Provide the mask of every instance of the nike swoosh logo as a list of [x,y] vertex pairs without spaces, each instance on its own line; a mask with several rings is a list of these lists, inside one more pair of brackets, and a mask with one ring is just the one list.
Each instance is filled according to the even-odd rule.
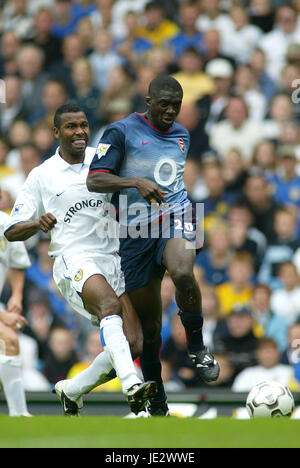
[[142,142],[142,145],[145,146],[151,143],[149,142]]
[[61,196],[64,192],[65,194],[65,191],[63,191],[61,192],[56,194],[57,197]]

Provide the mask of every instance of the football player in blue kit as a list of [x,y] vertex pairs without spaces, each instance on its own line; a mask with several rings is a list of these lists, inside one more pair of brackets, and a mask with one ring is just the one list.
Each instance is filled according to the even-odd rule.
[[[189,133],[184,127],[175,122],[181,108],[183,96],[181,85],[172,76],[162,75],[150,82],[148,97],[146,98],[147,110],[145,114],[134,113],[121,120],[108,126],[101,139],[90,167],[87,183],[89,191],[103,193],[114,192],[112,202],[119,214],[121,267],[125,275],[126,290],[141,320],[144,337],[144,347],[140,362],[145,379],[155,380],[158,384],[158,393],[150,402],[148,409],[151,416],[168,414],[167,400],[162,381],[159,355],[161,344],[162,309],[161,296],[161,281],[167,268],[176,288],[176,301],[180,310],[179,314],[186,332],[188,352],[198,371],[199,376],[207,383],[217,380],[220,369],[214,357],[204,345],[202,333],[203,321],[201,309],[201,293],[193,272],[196,249],[196,245],[191,242],[191,223],[181,222],[176,214],[183,213],[191,207],[183,181],[184,168],[189,146]],[[167,218],[168,229],[163,225]],[[155,231],[157,235],[150,235]]]

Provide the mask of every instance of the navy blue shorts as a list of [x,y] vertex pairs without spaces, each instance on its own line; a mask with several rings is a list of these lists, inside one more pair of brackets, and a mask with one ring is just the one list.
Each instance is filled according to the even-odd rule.
[[[163,255],[166,244],[172,238],[184,238],[190,241],[194,241],[196,227],[194,223],[184,227],[180,226],[178,221],[172,217],[169,228],[165,231],[164,221],[163,217],[161,217],[156,228],[156,238],[149,236],[151,225],[148,225],[148,238],[143,238],[139,237],[135,239],[129,237],[120,239],[121,268],[124,273],[126,291],[131,292],[146,285],[154,274],[162,279],[167,268],[163,265]],[[196,252],[202,247],[200,245],[199,249],[195,246]],[[153,224],[152,226],[152,234],[153,232]]]

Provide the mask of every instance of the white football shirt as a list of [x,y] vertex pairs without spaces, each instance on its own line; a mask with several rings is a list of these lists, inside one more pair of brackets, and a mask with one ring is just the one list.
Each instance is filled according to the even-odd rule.
[[57,219],[57,223],[50,233],[51,240],[49,254],[52,258],[61,255],[72,256],[79,253],[88,252],[102,252],[107,254],[118,252],[119,246],[117,224],[107,211],[108,206],[110,206],[111,194],[92,193],[88,191],[86,184],[90,164],[95,154],[95,148],[87,147],[85,154],[85,158],[83,163],[71,165],[61,158],[58,147],[56,154],[31,171],[18,196],[7,224],[6,230],[18,223],[37,220],[46,213],[50,213]]
[[9,242],[4,236],[4,231],[5,227],[9,221],[10,217],[4,212],[0,210],[0,294],[2,293],[3,287],[6,279],[7,273],[9,268],[23,270],[29,268],[31,264],[27,251],[23,242]]

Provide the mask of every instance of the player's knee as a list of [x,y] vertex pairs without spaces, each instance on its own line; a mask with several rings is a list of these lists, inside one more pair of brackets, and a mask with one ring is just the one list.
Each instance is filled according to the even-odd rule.
[[181,290],[179,291],[184,291],[191,288],[194,284],[194,280],[193,271],[188,268],[183,267],[179,267],[181,268],[178,268],[174,271],[169,273],[175,285],[176,289]]
[[140,333],[133,336],[132,336],[128,339],[132,356],[134,360],[135,359],[137,358],[142,354],[143,350],[143,337],[141,333]]

